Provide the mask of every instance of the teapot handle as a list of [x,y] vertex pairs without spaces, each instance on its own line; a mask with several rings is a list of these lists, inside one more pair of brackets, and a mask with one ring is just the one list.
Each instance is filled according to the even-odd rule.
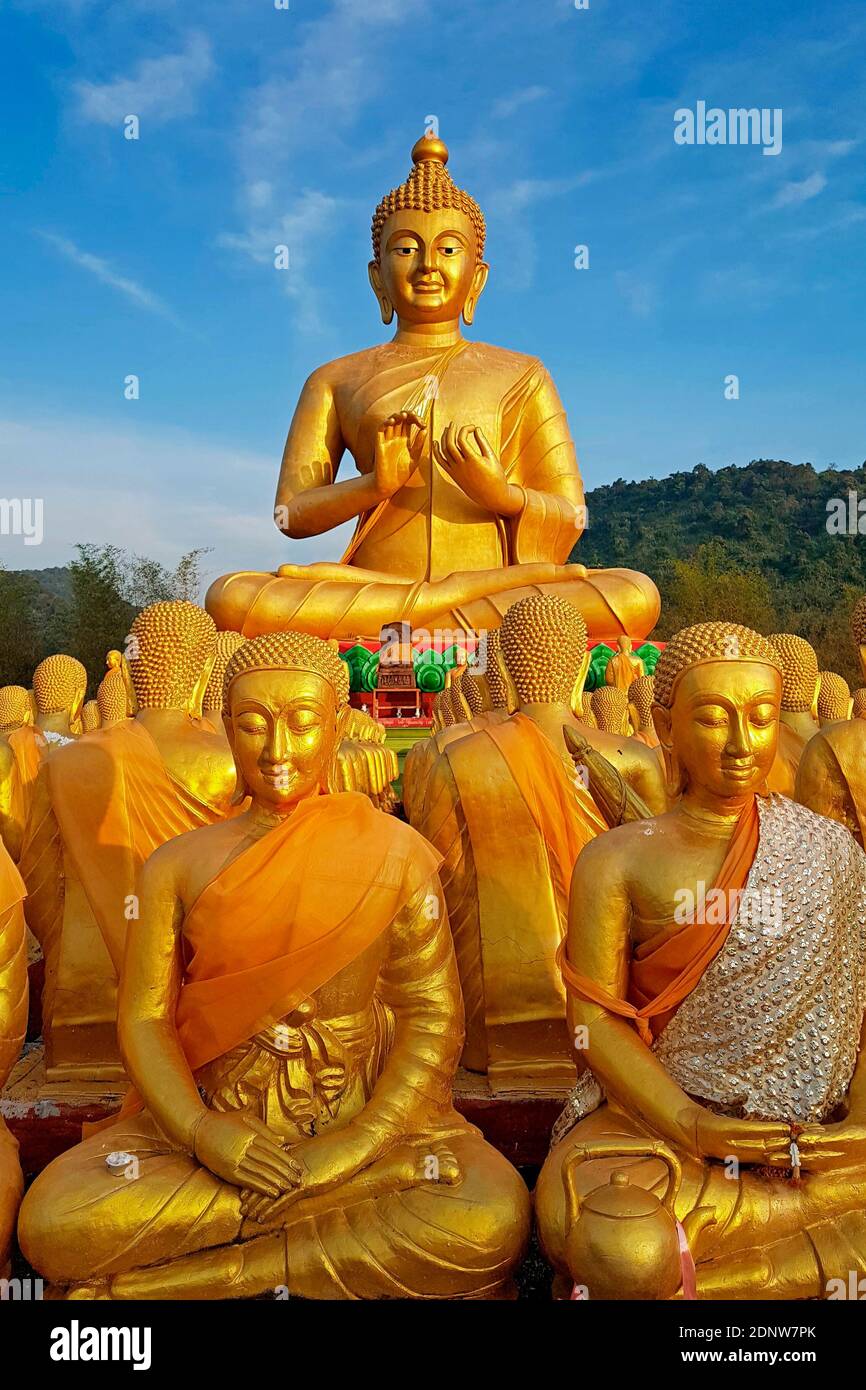
[[673,1150],[662,1140],[653,1141],[637,1137],[622,1136],[611,1139],[592,1139],[576,1144],[563,1162],[562,1176],[565,1189],[567,1219],[569,1227],[575,1223],[580,1215],[581,1199],[576,1187],[575,1176],[578,1164],[590,1159],[626,1157],[658,1157],[665,1163],[668,1169],[668,1181],[661,1203],[675,1221],[674,1200],[682,1179],[682,1169],[679,1160]]

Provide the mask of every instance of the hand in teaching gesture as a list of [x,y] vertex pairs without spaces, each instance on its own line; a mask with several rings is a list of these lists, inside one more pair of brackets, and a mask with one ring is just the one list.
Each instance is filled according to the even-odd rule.
[[447,426],[439,442],[434,442],[434,452],[437,462],[467,496],[488,512],[503,516],[515,516],[521,511],[524,499],[521,489],[509,484],[501,464],[483,431],[479,428],[471,426],[456,427],[453,423]]

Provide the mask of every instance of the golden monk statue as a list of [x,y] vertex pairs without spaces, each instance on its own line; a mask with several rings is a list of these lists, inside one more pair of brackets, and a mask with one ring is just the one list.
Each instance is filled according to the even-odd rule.
[[85,702],[81,711],[81,727],[83,733],[93,732],[100,727],[101,722],[98,703],[96,699],[92,699]]
[[[478,631],[495,628],[511,603],[531,592],[555,590],[581,610],[591,634],[612,641],[625,631],[640,639],[654,626],[659,610],[658,591],[647,577],[628,570],[593,571],[565,563],[584,526],[583,488],[565,414],[553,383],[539,359],[462,338],[459,319],[471,325],[487,279],[484,218],[476,202],[454,184],[446,168],[448,152],[441,140],[428,134],[412,149],[413,169],[405,183],[385,196],[374,214],[370,279],[385,325],[398,320],[393,340],[332,362],[314,372],[303,389],[286,443],[275,506],[276,523],[291,540],[321,535],[350,520],[357,526],[341,562],[282,566],[277,574],[243,573],[224,576],[211,587],[206,602],[218,625],[251,634],[292,628],[328,637],[376,637],[384,626],[406,621],[417,627]],[[358,475],[336,481],[341,459],[349,451]]]
[[853,705],[850,689],[846,680],[840,674],[830,671],[820,671],[819,676],[819,684],[817,704],[817,715],[820,728],[821,727],[851,718]]
[[605,670],[605,683],[609,686],[613,686],[627,693],[634,681],[646,674],[646,669],[642,659],[632,652],[633,644],[630,636],[622,635],[617,640],[618,649],[609,660]]
[[626,691],[616,686],[605,685],[592,691],[592,708],[598,729],[617,736],[628,736],[630,732],[629,707]]
[[24,721],[0,741],[0,836],[15,861],[19,859],[40,766],[47,752],[67,744],[81,733],[81,713],[87,686],[87,669],[74,657],[56,653],[40,662],[33,674],[33,704],[36,718]]
[[36,715],[31,691],[19,685],[7,685],[0,687],[0,736],[5,736],[23,724],[32,724]]
[[348,670],[328,644],[303,634],[285,633],[252,640],[235,653],[226,675],[226,725],[250,808],[241,816],[176,839],[153,854],[141,876],[141,917],[131,925],[119,1014],[120,1042],[137,1095],[114,1125],[58,1158],[37,1178],[23,1205],[18,1236],[28,1262],[72,1297],[219,1299],[282,1291],[314,1299],[492,1297],[505,1294],[529,1233],[529,1195],[516,1171],[451,1106],[451,1085],[464,1038],[460,987],[433,849],[402,822],[378,812],[360,794],[329,793],[348,694]]
[[409,805],[412,822],[443,855],[442,879],[452,927],[467,1014],[466,1068],[487,1073],[494,1092],[556,1091],[568,1087],[574,1075],[573,1049],[565,1028],[565,996],[553,958],[564,931],[570,876],[580,850],[606,826],[583,781],[576,778],[563,741],[563,724],[577,727],[572,705],[576,684],[582,685],[588,664],[585,624],[571,603],[550,594],[525,597],[507,611],[500,629],[501,661],[511,689],[507,710],[447,729],[430,743],[440,750],[428,765],[424,800]]
[[405,815],[411,824],[420,825],[424,819],[424,801],[433,764],[450,742],[481,730],[488,723],[502,721],[512,711],[500,656],[500,629],[493,629],[488,633],[483,674],[467,666],[437,698],[434,707],[434,729],[430,738],[416,742],[408,752],[404,764],[402,782],[402,796]]
[[633,737],[644,743],[651,748],[658,748],[659,741],[652,718],[652,708],[654,701],[654,677],[650,675],[641,675],[631,685],[628,690],[628,705],[630,725],[633,729]]
[[[616,827],[587,846],[575,868],[562,966],[583,1070],[535,1189],[542,1246],[560,1274],[587,1287],[590,1297],[661,1298],[674,1297],[693,1260],[699,1299],[821,1298],[830,1279],[866,1270],[866,1197],[861,1179],[866,1151],[866,1055],[861,1046],[866,986],[866,856],[842,828],[783,797],[760,795],[777,745],[782,684],[778,657],[767,639],[736,624],[706,623],[678,632],[655,668],[655,720],[672,785],[682,793],[666,816]],[[681,1253],[675,1219],[682,1223],[688,1251]]]
[[[19,1056],[25,1038],[28,1010],[28,990],[25,924],[22,903],[25,891],[24,884],[8,853],[0,842],[0,1088],[4,1085]],[[0,1115],[0,1279],[7,1278],[18,1210],[24,1186],[18,1155],[18,1146]]]
[[[28,887],[27,922],[42,947],[46,963],[43,1015],[48,1080],[103,1081],[124,1079],[115,1038],[116,994],[128,926],[137,914],[137,873],[152,851],[171,837],[223,818],[230,811],[236,785],[235,763],[225,738],[200,720],[202,694],[214,659],[216,630],[204,609],[183,600],[153,604],[137,615],[130,630],[129,665],[138,712],[57,750],[46,762],[36,784],[20,868]],[[117,666],[113,682],[119,705],[124,670]]]
[[800,741],[801,748],[814,735],[818,726],[817,711],[820,683],[817,655],[812,647],[805,639],[790,633],[770,634],[768,639],[776,652],[781,665],[783,680],[783,690],[780,719],[783,726],[793,731]]
[[106,727],[137,714],[138,706],[128,661],[119,650],[111,650],[106,657],[106,673],[97,689],[97,701],[100,717],[100,727]]
[[[866,724],[862,718],[842,715],[840,721],[822,727],[805,745],[797,767],[795,790],[796,799],[813,810],[838,821],[849,829],[861,846],[866,846]],[[852,632],[863,674],[866,678],[866,597],[859,599],[852,614]]]

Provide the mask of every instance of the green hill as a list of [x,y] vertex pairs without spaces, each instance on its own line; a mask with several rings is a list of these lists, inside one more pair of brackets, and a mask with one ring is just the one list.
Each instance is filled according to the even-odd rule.
[[823,470],[781,461],[757,460],[744,467],[730,467],[714,472],[702,465],[664,479],[635,482],[616,481],[587,494],[588,528],[570,557],[592,567],[626,566],[651,574],[662,594],[662,617],[654,636],[665,638],[688,622],[716,619],[740,620],[765,631],[796,630],[815,645],[823,668],[838,670],[857,685],[862,683],[847,628],[852,602],[866,590],[866,543],[861,535],[837,534],[832,519],[833,499],[841,499],[847,513],[849,492],[863,499],[866,513],[866,465],[853,471]]

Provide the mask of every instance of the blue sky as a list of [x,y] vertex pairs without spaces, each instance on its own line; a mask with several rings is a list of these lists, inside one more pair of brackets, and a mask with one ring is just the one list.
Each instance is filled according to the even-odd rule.
[[[380,196],[408,174],[410,146],[436,114],[456,181],[476,195],[487,215],[492,273],[471,334],[543,357],[563,394],[587,485],[770,457],[854,467],[864,461],[866,7],[859,1],[593,0],[580,12],[571,0],[291,0],[287,11],[265,0],[3,0],[0,5],[0,181],[5,213],[0,224],[0,494],[44,497],[45,539],[39,548],[0,536],[0,559],[14,567],[66,563],[76,541],[111,541],[171,563],[193,545],[211,545],[207,573],[340,554],[338,537],[291,544],[278,537],[270,517],[281,449],[301,383],[319,363],[381,340],[384,333],[366,277],[370,216]],[[673,139],[675,110],[708,106],[782,108],[783,149],[775,158],[755,146],[678,146]],[[274,244],[290,246],[290,271],[273,269]],[[140,139],[124,140],[123,118],[139,115]],[[124,377],[140,376],[140,399],[124,400]],[[574,269],[575,245],[590,246],[590,269]],[[740,399],[725,400],[727,375],[740,377]]]

